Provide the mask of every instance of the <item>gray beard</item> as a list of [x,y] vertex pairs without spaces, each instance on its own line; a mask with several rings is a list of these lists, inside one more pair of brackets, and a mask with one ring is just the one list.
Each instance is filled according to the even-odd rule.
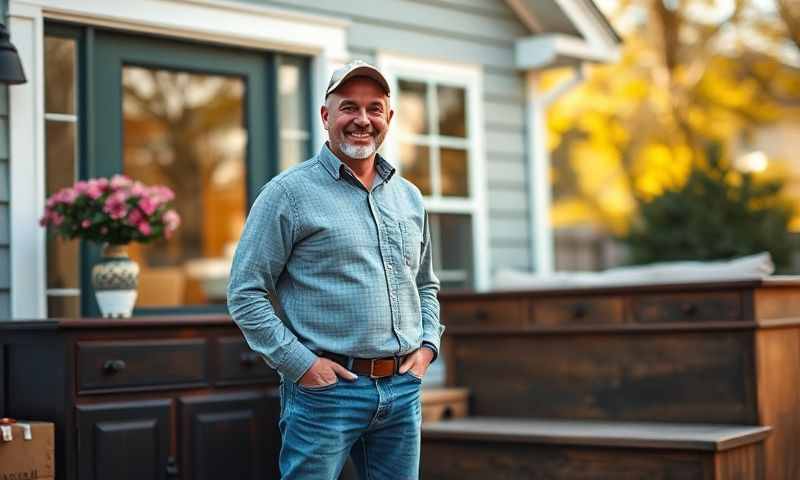
[[344,142],[340,146],[342,152],[349,157],[355,159],[365,159],[369,157],[374,154],[376,150],[374,142],[367,146],[357,146]]

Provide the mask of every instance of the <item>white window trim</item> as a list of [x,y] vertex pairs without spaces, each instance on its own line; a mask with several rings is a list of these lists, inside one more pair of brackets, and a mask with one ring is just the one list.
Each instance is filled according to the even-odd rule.
[[[324,97],[323,93],[332,72],[348,60],[347,41],[348,22],[340,19],[297,13],[278,8],[258,6],[223,0],[139,0],[135,2],[121,2],[104,0],[8,0],[8,26],[12,41],[18,50],[28,82],[9,87],[10,171],[10,207],[11,319],[45,318],[46,314],[46,233],[37,222],[44,209],[45,196],[44,79],[44,19],[65,20],[81,24],[190,39],[220,44],[312,55],[312,89],[315,95],[312,105],[322,105]],[[324,131],[313,121],[314,148],[320,148],[325,139]]]
[[[465,144],[469,150],[469,188],[472,196],[468,198],[425,198],[425,208],[432,213],[455,213],[472,214],[473,251],[473,258],[475,273],[474,288],[479,291],[488,290],[490,285],[489,273],[490,271],[489,254],[486,159],[484,145],[483,110],[483,74],[480,65],[459,64],[441,61],[404,56],[386,52],[377,52],[377,66],[385,75],[393,92],[397,91],[398,77],[427,82],[432,81],[437,83],[465,87],[467,100],[467,117],[469,137]],[[383,149],[390,160],[398,158],[398,135],[390,130]],[[393,161],[401,174],[401,166],[399,161]],[[433,172],[433,181],[438,181],[438,172]]]

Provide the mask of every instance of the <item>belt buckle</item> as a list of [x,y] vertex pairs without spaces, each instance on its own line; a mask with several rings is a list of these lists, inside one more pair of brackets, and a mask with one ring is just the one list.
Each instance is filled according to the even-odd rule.
[[393,357],[394,364],[392,373],[385,375],[375,375],[374,370],[375,360],[384,360],[380,358],[376,358],[370,359],[370,379],[376,379],[389,377],[397,373],[399,366],[398,357]]

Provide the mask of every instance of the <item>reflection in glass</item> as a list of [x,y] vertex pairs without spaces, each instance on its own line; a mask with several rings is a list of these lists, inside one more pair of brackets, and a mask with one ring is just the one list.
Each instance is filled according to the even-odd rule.
[[279,56],[278,78],[280,129],[280,151],[279,172],[305,160],[309,157],[310,147],[309,97],[306,93],[308,80],[308,59],[301,57]]
[[[46,121],[46,147],[45,158],[46,166],[46,197],[61,189],[72,185],[76,179],[75,167],[76,145],[76,124],[72,122]],[[78,260],[79,250],[79,241],[70,241],[48,236],[47,247],[47,288],[79,288]]]
[[427,109],[426,94],[427,87],[425,83],[405,80],[399,80],[398,83],[399,90],[397,112],[399,125],[399,129],[402,133],[409,134],[423,135],[428,133]]
[[70,318],[74,319],[80,317],[80,296],[76,294],[77,295],[63,296],[47,296],[47,306],[48,318]]
[[76,114],[75,87],[76,41],[72,39],[46,36],[44,46],[45,78],[45,111],[49,113]]
[[282,171],[305,160],[307,156],[307,140],[302,140],[282,139],[281,144],[281,155],[279,169]]
[[431,214],[430,219],[434,245],[434,268],[442,283],[442,288],[467,288],[471,286],[474,268],[472,260],[473,256],[471,216],[462,214]]
[[283,129],[306,130],[307,126],[307,122],[304,113],[307,109],[306,105],[307,101],[303,86],[305,79],[303,72],[304,61],[300,58],[282,57],[278,72],[279,78],[278,82],[279,90],[279,104],[281,127]]
[[441,155],[442,195],[446,196],[465,197],[469,197],[468,176],[468,169],[467,151],[462,149],[442,148]]
[[439,85],[437,88],[437,94],[439,117],[439,134],[443,136],[466,137],[466,116],[465,112],[466,106],[465,90],[463,88],[444,86]]
[[429,147],[405,143],[400,144],[400,159],[402,167],[402,176],[416,185],[421,191],[423,195],[431,195],[430,151]]
[[176,193],[174,204],[181,217],[181,226],[170,240],[147,245],[132,245],[130,255],[141,265],[140,288],[137,306],[174,306],[224,302],[230,259],[244,222],[246,205],[245,160],[247,132],[244,127],[243,106],[245,84],[242,78],[125,66],[123,70],[123,99],[124,133],[123,157],[124,173],[147,184],[164,184]]

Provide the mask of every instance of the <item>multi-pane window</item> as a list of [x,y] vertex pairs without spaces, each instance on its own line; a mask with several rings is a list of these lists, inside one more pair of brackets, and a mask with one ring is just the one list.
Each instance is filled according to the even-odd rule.
[[[78,139],[79,123],[77,85],[77,63],[78,43],[75,38],[47,35],[45,39],[44,48],[45,78],[45,141],[46,195],[50,195],[63,187],[71,186],[77,177]],[[49,317],[73,317],[80,315],[79,243],[74,241],[67,241],[47,235],[47,308]]]
[[403,175],[418,186],[424,195],[436,198],[469,197],[469,143],[466,113],[466,91],[464,87],[445,85],[430,81],[423,81],[399,78],[398,83],[398,145]]
[[473,219],[476,208],[475,194],[472,190],[472,183],[470,163],[473,152],[473,138],[470,129],[467,85],[449,83],[438,78],[429,78],[424,75],[407,75],[399,74],[395,77],[396,93],[396,131],[394,135],[394,151],[398,158],[402,175],[416,185],[425,197],[428,211],[433,244],[434,268],[444,288],[472,288],[475,283]]

